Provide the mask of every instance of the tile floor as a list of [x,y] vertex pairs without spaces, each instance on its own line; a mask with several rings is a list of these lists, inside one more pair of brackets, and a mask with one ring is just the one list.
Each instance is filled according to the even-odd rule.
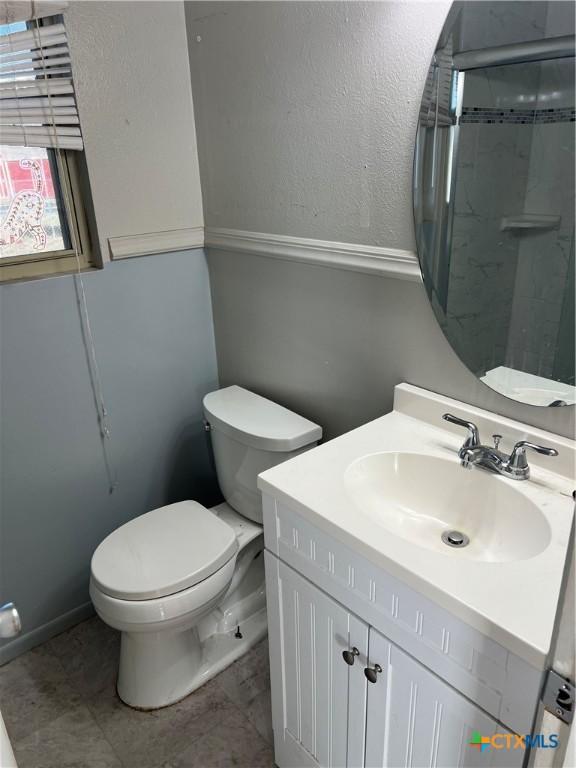
[[94,617],[0,668],[1,709],[20,768],[225,768],[273,768],[269,670],[267,640],[263,641],[245,656],[200,689],[173,706],[152,712],[139,712],[126,707],[116,696],[115,681],[119,648],[119,635]]

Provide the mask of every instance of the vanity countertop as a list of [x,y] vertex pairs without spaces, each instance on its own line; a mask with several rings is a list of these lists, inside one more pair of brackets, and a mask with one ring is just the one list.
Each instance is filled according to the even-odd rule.
[[[262,491],[284,502],[310,522],[437,603],[537,668],[545,667],[549,652],[574,513],[573,503],[575,442],[407,384],[395,387],[394,411],[261,474],[257,483]],[[448,411],[476,423],[482,437],[497,432],[503,435],[502,448],[508,452],[517,440],[526,439],[556,448],[560,454],[555,459],[530,453],[531,478],[526,481],[516,481],[490,473],[490,482],[508,484],[539,508],[550,529],[550,543],[536,556],[505,562],[465,559],[463,550],[426,548],[394,534],[355,508],[346,489],[345,474],[351,464],[361,457],[376,453],[397,452],[428,455],[460,464],[457,454],[465,436],[465,430],[442,421],[442,414]],[[487,472],[475,467],[472,472]]]

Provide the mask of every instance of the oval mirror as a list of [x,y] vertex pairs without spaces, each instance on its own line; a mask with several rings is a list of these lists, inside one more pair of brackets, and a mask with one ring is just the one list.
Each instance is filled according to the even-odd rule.
[[576,401],[575,375],[574,178],[574,3],[561,0],[546,2],[467,0],[454,3],[441,35],[428,75],[420,111],[414,166],[414,206],[417,247],[424,283],[436,316],[446,336],[461,360],[487,385],[512,399],[538,406],[573,405]]

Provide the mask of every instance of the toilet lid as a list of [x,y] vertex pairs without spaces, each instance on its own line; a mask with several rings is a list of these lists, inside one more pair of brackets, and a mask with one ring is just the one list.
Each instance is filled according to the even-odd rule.
[[99,590],[110,596],[127,600],[143,600],[167,596],[197,584],[217,571],[236,554],[238,546],[234,530],[210,511],[195,501],[184,501],[153,510],[124,524],[103,540],[94,553],[91,565],[92,580]]

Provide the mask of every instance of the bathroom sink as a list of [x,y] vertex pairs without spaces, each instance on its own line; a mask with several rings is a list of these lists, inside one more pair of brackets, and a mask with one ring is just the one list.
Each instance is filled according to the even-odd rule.
[[393,534],[422,547],[459,558],[497,563],[525,560],[536,556],[549,545],[551,534],[549,524],[537,506],[511,482],[479,469],[466,470],[456,461],[425,454],[402,452],[383,452],[362,456],[347,467],[344,477],[344,485],[350,500],[356,509]]
[[[576,442],[405,383],[395,387],[393,411],[277,466],[259,476],[259,487],[263,492],[265,516],[276,520],[282,547],[296,545],[303,558],[311,558],[320,581],[326,571],[334,573],[346,589],[373,601],[382,586],[367,577],[361,565],[345,567],[346,560],[358,555],[441,606],[532,665],[542,669],[548,658],[574,515],[574,473]],[[529,480],[516,480],[476,467],[462,468],[457,454],[467,436],[462,427],[441,418],[448,412],[476,425],[482,439],[490,444],[490,435],[502,435],[501,449],[508,454],[518,441],[526,440],[555,449],[557,457],[531,452]],[[314,529],[322,530],[337,542],[327,551],[315,540]],[[410,609],[391,597],[390,610],[404,612],[404,620],[412,625]],[[441,535],[453,532],[463,537],[464,546],[450,546]],[[285,524],[277,521],[283,515],[294,515]]]

